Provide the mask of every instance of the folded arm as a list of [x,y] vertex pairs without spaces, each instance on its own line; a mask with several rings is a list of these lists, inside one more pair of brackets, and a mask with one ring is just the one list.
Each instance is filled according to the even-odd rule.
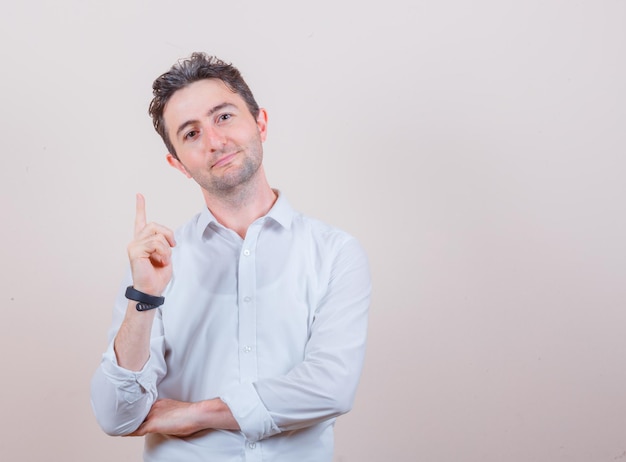
[[[203,429],[241,430],[249,441],[258,441],[278,433],[307,427],[348,412],[352,406],[364,359],[370,291],[370,275],[365,254],[355,241],[350,241],[337,256],[326,293],[317,307],[303,361],[286,374],[239,385],[226,391],[217,398],[193,403],[171,400],[157,400],[156,386],[166,372],[161,321],[158,313],[152,328],[150,355],[142,370],[136,372],[125,370],[115,363],[115,355],[111,347],[95,377],[92,386],[92,399],[98,420],[107,433],[119,435],[142,435],[153,433],[187,436]],[[113,407],[105,403],[116,403]],[[123,317],[123,311],[116,316]]]
[[250,441],[256,441],[280,432],[304,428],[348,412],[352,407],[364,359],[371,286],[366,256],[356,241],[352,240],[345,245],[334,263],[328,288],[316,310],[310,336],[306,346],[304,360],[285,375],[263,379],[236,387],[219,396],[230,408],[242,431]]

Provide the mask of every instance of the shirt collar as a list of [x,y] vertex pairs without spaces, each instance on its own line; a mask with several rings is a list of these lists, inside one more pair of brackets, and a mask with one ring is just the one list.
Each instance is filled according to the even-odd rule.
[[[291,206],[285,197],[280,191],[275,189],[274,191],[277,195],[277,200],[266,215],[259,219],[271,219],[273,220],[286,229],[290,229],[293,219],[296,214],[295,210]],[[198,217],[196,224],[196,229],[199,236],[201,237],[204,233],[207,227],[212,224],[222,227],[208,208],[209,207],[204,207]]]

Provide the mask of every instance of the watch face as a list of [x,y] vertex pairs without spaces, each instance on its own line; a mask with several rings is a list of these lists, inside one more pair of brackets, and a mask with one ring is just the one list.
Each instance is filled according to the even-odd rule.
[[137,311],[145,311],[153,309],[157,307],[157,305],[153,305],[145,303],[139,302],[138,302],[136,306]]

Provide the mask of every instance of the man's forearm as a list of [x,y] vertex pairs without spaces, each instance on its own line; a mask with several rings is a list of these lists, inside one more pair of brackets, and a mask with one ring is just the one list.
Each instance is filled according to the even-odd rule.
[[212,429],[239,430],[239,426],[227,405],[218,398],[192,403],[168,399],[164,399],[156,401],[141,426],[129,436],[141,436],[151,433],[157,433],[181,437],[186,437],[203,430]]
[[207,428],[230,430],[239,430],[240,428],[238,423],[235,419],[229,407],[219,398],[214,398],[216,399],[207,400],[195,403],[199,409],[200,415],[204,416],[204,421],[203,425]]
[[123,368],[133,371],[140,371],[148,360],[150,355],[150,336],[156,310],[145,311],[141,312],[136,310],[135,305],[138,303],[130,300],[124,320],[115,338],[114,347],[118,365]]

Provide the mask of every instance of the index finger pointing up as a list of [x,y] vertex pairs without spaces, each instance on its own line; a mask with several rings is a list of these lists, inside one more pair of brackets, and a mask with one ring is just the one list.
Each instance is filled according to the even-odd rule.
[[145,197],[141,194],[139,192],[136,196],[136,209],[135,224],[134,233],[136,237],[140,232],[147,224],[146,220]]

